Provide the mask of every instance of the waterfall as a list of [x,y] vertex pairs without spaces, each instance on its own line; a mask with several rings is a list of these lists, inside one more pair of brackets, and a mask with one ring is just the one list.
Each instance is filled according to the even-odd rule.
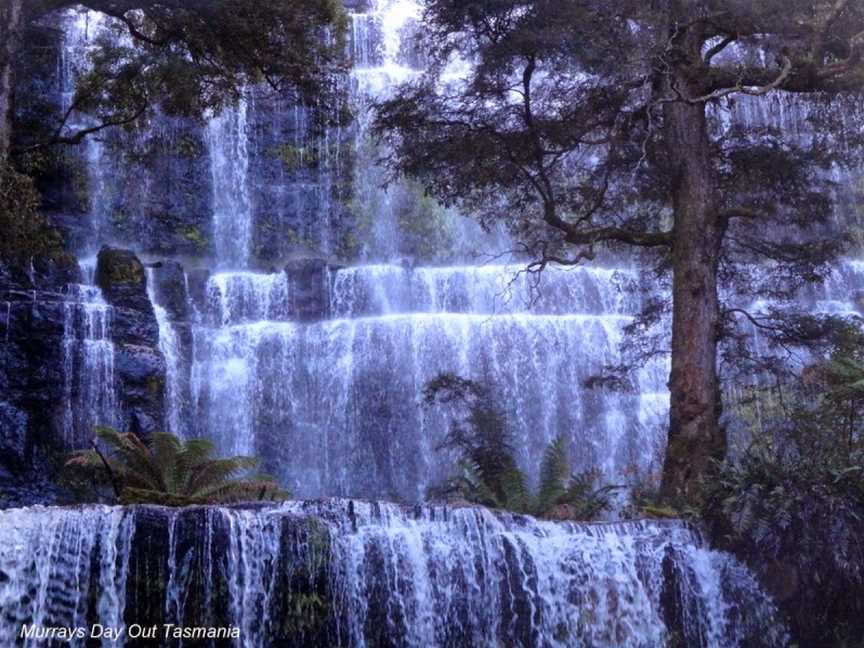
[[309,323],[297,321],[296,297],[286,274],[220,273],[209,278],[204,319],[211,324],[197,329],[192,375],[198,435],[210,435],[224,452],[259,454],[296,494],[311,496],[326,494],[392,496],[420,500],[427,486],[447,476],[453,458],[435,450],[446,433],[450,413],[444,408],[423,409],[420,396],[426,383],[442,372],[452,372],[485,382],[508,415],[520,463],[534,479],[545,445],[560,434],[568,440],[574,469],[598,469],[608,481],[656,470],[667,401],[664,387],[668,370],[664,362],[650,363],[638,371],[632,385],[621,392],[585,384],[606,366],[618,364],[622,328],[631,321],[639,302],[627,287],[634,275],[600,267],[548,272],[538,287],[515,266],[408,268],[373,264],[330,271],[322,299],[331,318]]
[[[106,30],[106,21],[103,14],[81,8],[74,8],[65,12],[63,19],[63,45],[61,49],[60,69],[58,75],[60,85],[61,107],[64,113],[72,107],[78,77],[86,73],[91,65],[90,56],[94,47],[94,41]],[[82,247],[91,252],[105,241],[110,201],[109,181],[104,141],[98,136],[90,136],[83,140],[83,164],[86,175],[85,204],[89,222],[87,240],[82,243]],[[67,135],[95,125],[93,118],[76,111],[71,111],[61,133]]]
[[[624,328],[639,310],[638,275],[628,268],[587,267],[530,275],[517,263],[481,263],[469,248],[486,246],[505,260],[504,243],[454,212],[435,212],[442,239],[453,243],[449,256],[420,261],[405,260],[409,244],[428,237],[406,231],[404,212],[416,199],[405,185],[382,190],[383,172],[375,162],[381,153],[368,142],[369,105],[423,67],[410,44],[413,31],[420,27],[421,4],[407,0],[375,0],[367,13],[351,13],[352,103],[356,107],[354,201],[369,217],[372,229],[360,230],[363,264],[314,271],[252,272],[256,262],[250,251],[251,211],[250,180],[248,104],[226,110],[208,123],[218,268],[204,286],[200,318],[194,323],[190,381],[191,412],[176,428],[189,437],[213,438],[222,453],[254,454],[297,495],[389,496],[417,502],[428,486],[448,476],[454,458],[436,450],[446,433],[450,411],[422,406],[423,387],[440,372],[454,372],[487,384],[508,415],[520,464],[535,481],[545,445],[560,434],[565,437],[574,469],[598,471],[606,481],[644,478],[657,472],[663,444],[661,424],[668,408],[666,361],[659,360],[640,369],[629,384],[615,390],[590,380],[620,362]],[[305,146],[291,152],[304,156]]]
[[249,97],[243,96],[234,107],[224,107],[221,112],[209,118],[207,124],[207,140],[209,149],[212,189],[213,227],[216,257],[220,266],[236,268],[246,267],[249,261],[253,234],[252,209],[249,187],[249,142],[248,123]]
[[[96,622],[116,627],[122,626],[126,592],[126,564],[133,535],[134,519],[121,510],[104,507],[90,507],[82,509],[46,509],[37,507],[30,509],[0,511],[0,582],[0,609],[4,610],[0,624],[0,641],[4,645],[45,646],[45,640],[31,639],[20,641],[23,624],[71,628],[87,627]],[[69,641],[69,645],[82,646],[86,643],[82,640]]]
[[159,349],[165,358],[166,368],[165,415],[167,431],[183,438],[184,428],[182,407],[183,395],[181,381],[183,362],[180,342],[177,331],[174,326],[165,307],[159,303],[156,287],[156,282],[153,268],[146,268],[148,295],[153,307],[159,330]]
[[119,426],[122,422],[122,415],[118,401],[114,370],[114,345],[111,339],[112,308],[106,304],[98,286],[73,284],[67,287],[67,295],[64,304],[64,331],[62,343],[64,384],[63,415],[62,425],[64,446],[68,448],[86,447],[93,438],[94,425]]
[[692,648],[767,648],[787,645],[785,633],[772,603],[759,590],[750,574],[730,556],[708,549],[696,530],[680,522],[636,522],[595,525],[545,522],[481,509],[421,508],[411,511],[389,504],[332,500],[253,509],[219,508],[173,510],[154,507],[14,510],[0,512],[0,587],[0,641],[11,646],[23,623],[75,627],[97,623],[122,628],[125,623],[229,626],[238,629],[235,646],[305,645],[462,647],[469,646],[569,647],[574,646],[656,648],[674,639]]

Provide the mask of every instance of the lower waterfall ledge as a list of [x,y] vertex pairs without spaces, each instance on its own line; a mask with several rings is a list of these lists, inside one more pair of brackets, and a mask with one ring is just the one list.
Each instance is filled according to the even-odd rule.
[[746,568],[729,555],[709,549],[697,530],[679,521],[640,521],[592,524],[550,522],[481,508],[403,507],[393,504],[339,499],[228,507],[38,507],[0,511],[0,645],[46,645],[21,633],[53,628],[82,629],[81,635],[62,639],[62,645],[126,645],[155,645],[141,633],[153,628],[159,645],[176,646],[184,639],[205,639],[201,645],[344,647],[472,646],[555,647],[775,647],[789,644],[776,608]]

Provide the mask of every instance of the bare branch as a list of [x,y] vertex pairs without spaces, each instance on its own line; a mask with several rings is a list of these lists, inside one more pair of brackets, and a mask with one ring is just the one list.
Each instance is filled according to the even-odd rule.
[[789,78],[793,70],[793,66],[792,62],[789,58],[784,56],[782,68],[776,78],[764,85],[754,86],[746,82],[742,76],[733,86],[717,89],[703,96],[692,98],[684,98],[687,102],[692,104],[709,102],[734,94],[744,94],[754,96],[759,96],[767,94],[781,87]]
[[723,38],[720,42],[709,49],[706,53],[703,60],[706,65],[710,65],[712,59],[726,49],[729,45],[737,40],[737,34],[733,34]]

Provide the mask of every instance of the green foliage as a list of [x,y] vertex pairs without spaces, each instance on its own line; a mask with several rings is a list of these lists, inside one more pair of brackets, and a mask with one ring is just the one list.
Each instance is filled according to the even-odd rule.
[[298,146],[286,143],[282,144],[269,150],[267,154],[279,159],[288,170],[297,170],[303,168],[313,168],[317,167],[320,161],[320,153],[317,147],[311,145],[305,146]]
[[504,416],[494,404],[487,390],[476,382],[451,374],[441,374],[427,384],[424,394],[427,405],[438,403],[454,406],[465,411],[464,417],[454,417],[447,436],[438,449],[454,451],[457,455],[456,474],[443,484],[429,490],[429,497],[461,498],[471,503],[549,518],[576,520],[592,520],[609,507],[609,495],[615,486],[596,487],[597,473],[591,472],[575,475],[570,474],[566,442],[562,436],[553,440],[545,450],[540,473],[540,485],[535,495],[531,493],[525,475],[518,467]]
[[180,229],[179,232],[183,237],[185,239],[192,243],[199,252],[205,252],[209,246],[209,241],[206,235],[201,232],[200,227],[183,225]]
[[155,433],[148,445],[132,433],[121,433],[108,427],[97,427],[97,436],[108,451],[104,454],[94,440],[94,449],[74,452],[64,466],[64,482],[79,494],[89,490],[92,496],[109,485],[117,500],[123,504],[155,504],[169,506],[183,506],[197,504],[220,504],[257,500],[281,500],[290,496],[271,479],[263,476],[237,478],[255,467],[257,460],[251,457],[213,458],[214,447],[211,441],[198,439],[183,442],[169,433]]
[[18,172],[11,166],[0,161],[0,230],[3,234],[0,238],[0,259],[20,265],[37,256],[55,256],[62,253],[62,240],[56,230],[50,228],[39,212],[40,198],[31,178]]
[[[62,128],[63,115],[49,114],[22,124],[15,138],[15,150],[19,153],[59,142],[75,144],[102,127],[120,126],[134,128],[156,113],[197,118],[235,102],[246,88],[262,84],[283,95],[340,107],[342,92],[333,77],[344,72],[345,32],[348,20],[339,0],[212,0],[204,3],[185,0],[145,0],[133,3],[92,0],[81,4],[108,17],[105,34],[96,40],[89,69],[76,80],[73,110],[93,116],[96,126],[70,133]],[[38,32],[40,21],[50,20],[49,15],[80,3],[72,0],[37,3],[27,13],[30,32]],[[335,121],[343,117],[341,110],[314,111],[320,121]],[[192,155],[198,145],[177,152]]]
[[751,562],[777,597],[793,610],[808,610],[790,621],[802,645],[843,646],[864,634],[864,513],[864,440],[860,423],[864,386],[864,365],[861,360],[862,348],[840,343],[830,356],[807,367],[798,381],[788,381],[757,420],[753,418],[746,446],[733,449],[726,461],[715,465],[715,473],[703,480],[701,513],[718,542]]

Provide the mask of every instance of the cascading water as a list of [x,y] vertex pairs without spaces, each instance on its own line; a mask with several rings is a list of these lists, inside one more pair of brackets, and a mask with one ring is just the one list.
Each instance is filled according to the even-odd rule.
[[[293,271],[264,275],[247,271],[248,261],[236,248],[246,249],[247,235],[230,234],[231,251],[220,247],[221,231],[232,233],[250,229],[246,187],[243,134],[249,133],[227,112],[209,127],[214,180],[218,265],[233,270],[212,275],[207,284],[191,369],[193,413],[187,434],[215,439],[223,453],[254,453],[297,494],[391,496],[420,500],[427,486],[447,476],[453,458],[435,450],[446,432],[448,412],[441,408],[424,411],[421,402],[424,385],[441,372],[454,372],[486,383],[510,416],[519,460],[534,479],[545,445],[560,434],[568,441],[574,468],[599,470],[608,481],[625,474],[643,476],[655,470],[662,443],[659,423],[666,413],[666,366],[661,362],[647,365],[624,392],[585,386],[587,380],[620,361],[622,330],[640,307],[628,289],[637,278],[628,270],[595,268],[547,272],[538,285],[516,265],[479,265],[464,245],[454,246],[447,266],[430,266],[402,260],[406,232],[401,214],[406,188],[382,189],[383,172],[373,163],[379,152],[372,151],[355,166],[354,201],[374,213],[361,245],[370,264],[331,269],[312,279]],[[354,146],[361,158],[368,144],[368,104],[414,74],[409,45],[411,31],[419,27],[420,4],[404,0],[380,0],[365,14],[351,14],[354,97],[358,121]],[[455,239],[501,251],[500,241],[473,230],[466,219],[447,213],[440,224]],[[302,317],[300,304],[313,291],[320,306],[315,317]]]
[[[106,28],[103,14],[76,7],[66,12],[63,19],[64,37],[58,76],[60,83],[61,106],[64,112],[69,111],[74,102],[77,79],[89,69],[93,43]],[[94,136],[85,138],[83,158],[86,174],[86,207],[89,223],[89,230],[85,241],[80,244],[84,251],[93,252],[95,247],[105,242],[105,233],[108,216],[106,210],[110,202],[108,181],[106,177],[104,143],[99,137]],[[94,125],[92,119],[73,109],[69,114],[61,135],[68,135]]]
[[395,265],[357,266],[332,272],[327,283],[329,319],[307,325],[292,319],[292,292],[286,275],[216,274],[208,284],[208,309],[203,318],[218,325],[198,331],[193,377],[198,402],[200,434],[218,439],[225,451],[255,452],[269,459],[268,470],[275,470],[295,492],[304,495],[364,493],[420,499],[426,486],[446,476],[452,458],[434,450],[447,431],[447,410],[424,411],[419,401],[424,385],[441,372],[452,372],[487,382],[499,402],[506,404],[520,462],[533,474],[546,444],[562,433],[576,446],[574,469],[599,468],[609,480],[653,464],[659,443],[658,425],[664,413],[663,388],[666,370],[661,362],[643,368],[628,393],[578,388],[605,365],[616,364],[622,326],[630,321],[638,303],[621,285],[633,279],[625,273],[602,269],[548,272],[543,291],[535,296],[529,278],[506,266],[403,269]]
[[112,308],[106,304],[98,286],[73,284],[67,287],[67,299],[64,303],[63,367],[64,375],[63,430],[64,445],[68,448],[86,447],[92,438],[94,425],[118,426],[123,422],[118,402],[114,371],[114,345],[111,339]]
[[207,127],[212,185],[213,226],[216,257],[220,265],[233,268],[244,267],[248,264],[252,237],[252,209],[248,180],[249,167],[248,96],[243,96],[234,107],[227,107],[209,119]]
[[182,416],[182,406],[183,394],[181,380],[183,370],[181,348],[178,333],[165,307],[161,305],[156,292],[156,284],[153,269],[147,268],[147,279],[148,295],[153,307],[159,330],[159,349],[165,358],[166,368],[165,418],[167,431],[182,438],[184,431],[184,426]]
[[122,628],[122,621],[157,625],[160,639],[166,624],[237,629],[236,646],[308,645],[453,647],[510,645],[525,648],[575,646],[653,648],[675,641],[692,648],[779,647],[787,641],[773,604],[761,593],[749,573],[727,555],[707,549],[697,532],[680,522],[638,522],[597,525],[551,523],[479,509],[423,508],[410,512],[393,505],[332,500],[327,502],[297,502],[266,509],[124,509],[99,507],[54,511],[38,509],[0,512],[0,602],[0,641],[11,646],[24,624],[75,627],[94,622]]

